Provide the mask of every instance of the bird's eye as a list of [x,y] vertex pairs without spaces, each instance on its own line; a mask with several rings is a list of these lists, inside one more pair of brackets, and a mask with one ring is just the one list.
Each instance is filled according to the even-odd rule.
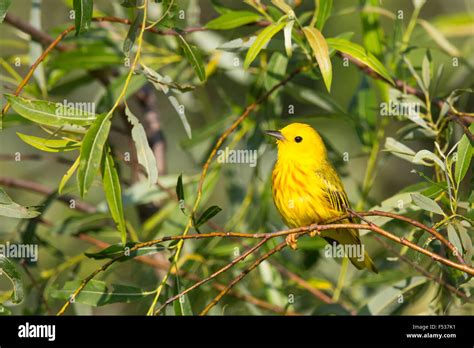
[[296,136],[294,139],[296,143],[299,143],[304,139],[300,136]]

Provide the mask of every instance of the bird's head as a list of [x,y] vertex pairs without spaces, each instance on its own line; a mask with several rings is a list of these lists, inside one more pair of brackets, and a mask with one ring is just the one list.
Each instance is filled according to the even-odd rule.
[[264,131],[266,134],[276,138],[276,142],[278,146],[278,158],[294,162],[303,162],[307,164],[320,163],[321,161],[326,159],[326,148],[318,132],[308,124],[298,123],[292,123],[277,131],[273,130]]

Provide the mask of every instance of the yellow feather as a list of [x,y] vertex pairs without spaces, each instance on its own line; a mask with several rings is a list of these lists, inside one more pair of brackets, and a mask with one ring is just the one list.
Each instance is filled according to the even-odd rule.
[[[272,174],[272,189],[274,202],[284,221],[290,228],[299,227],[323,222],[331,218],[339,216],[345,213],[345,208],[349,206],[349,202],[341,181],[336,171],[328,160],[325,146],[319,134],[309,124],[293,123],[278,131],[271,131],[267,133],[277,137],[278,153],[278,158]],[[325,231],[320,235],[329,241],[335,241],[340,244],[347,245],[361,245],[358,230],[339,229],[339,230]],[[364,268],[377,272],[374,263],[366,252],[362,262],[354,257],[350,257],[351,262],[359,269]]]

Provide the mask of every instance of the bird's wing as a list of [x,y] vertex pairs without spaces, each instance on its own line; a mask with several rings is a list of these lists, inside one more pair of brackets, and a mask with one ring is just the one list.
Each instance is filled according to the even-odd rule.
[[341,181],[337,173],[332,166],[328,165],[324,170],[317,171],[317,175],[319,176],[323,183],[322,188],[326,199],[330,206],[335,210],[344,214],[350,206],[349,201],[344,189]]

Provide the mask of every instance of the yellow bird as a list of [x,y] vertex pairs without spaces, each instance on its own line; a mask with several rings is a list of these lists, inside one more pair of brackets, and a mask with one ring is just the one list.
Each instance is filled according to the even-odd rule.
[[[325,146],[318,132],[309,125],[300,123],[293,123],[277,131],[265,131],[266,134],[276,138],[276,142],[278,146],[278,158],[275,164],[272,175],[272,188],[274,202],[286,225],[292,228],[317,224],[344,214],[350,205],[341,181],[336,171],[328,160]],[[358,229],[337,229],[333,230],[322,231],[321,236],[330,244],[342,245],[345,250],[362,250],[363,254],[359,255],[347,255],[355,267],[359,269],[367,268],[377,274],[377,270],[373,261],[364,249],[359,237]],[[297,247],[295,235],[288,235],[287,240],[288,245],[294,249]],[[352,218],[340,222],[342,223],[353,222]]]

